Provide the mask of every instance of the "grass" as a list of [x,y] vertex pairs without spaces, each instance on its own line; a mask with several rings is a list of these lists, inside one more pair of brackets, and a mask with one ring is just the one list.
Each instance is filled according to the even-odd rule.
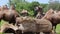
[[4,34],[5,33],[0,33],[0,34]]
[[60,24],[58,24],[56,30],[57,33],[60,34]]
[[[60,24],[58,24],[56,30],[57,34],[60,34]],[[5,23],[6,23],[6,22],[2,20],[0,23],[0,26]],[[4,34],[2,33],[0,33],[0,34]]]
[[0,34],[2,34],[1,31]]

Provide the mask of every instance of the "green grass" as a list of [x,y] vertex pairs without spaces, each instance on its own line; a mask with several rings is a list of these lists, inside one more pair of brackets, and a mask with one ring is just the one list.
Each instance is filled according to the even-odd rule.
[[4,24],[5,23],[7,22],[2,20],[1,19],[0,26]]
[[0,34],[2,34],[1,31]]
[[5,33],[0,33],[0,34],[4,34]]
[[60,34],[60,24],[58,24],[56,30],[57,33]]

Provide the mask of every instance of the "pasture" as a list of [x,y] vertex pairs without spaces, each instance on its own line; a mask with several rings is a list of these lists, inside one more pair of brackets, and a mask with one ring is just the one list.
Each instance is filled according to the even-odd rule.
[[57,33],[60,34],[60,24],[58,24],[56,30]]

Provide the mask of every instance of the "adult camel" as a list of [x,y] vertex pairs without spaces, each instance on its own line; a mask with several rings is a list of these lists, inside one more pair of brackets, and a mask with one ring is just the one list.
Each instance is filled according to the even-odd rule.
[[20,28],[18,29],[24,31],[22,32],[27,34],[27,32],[33,34],[34,33],[39,34],[40,32],[44,32],[46,34],[50,34],[52,31],[52,25],[50,21],[45,19],[37,19],[29,17],[21,17],[16,19],[16,25]]
[[59,25],[60,21],[60,11],[56,13],[57,12],[54,12],[51,8],[45,15],[42,19],[46,19],[50,21],[51,21],[52,24],[54,28],[53,27],[54,30],[54,32],[58,23]]
[[44,15],[43,12],[42,7],[38,6],[36,7],[35,8],[35,13],[33,14],[35,14],[37,19],[41,19]]
[[7,6],[5,6],[3,7],[4,11],[3,20],[10,22],[8,23],[13,23],[13,25],[14,25],[16,21],[15,22],[16,17],[19,17],[19,15],[17,11],[15,9],[14,5],[11,5],[9,9],[7,9]]

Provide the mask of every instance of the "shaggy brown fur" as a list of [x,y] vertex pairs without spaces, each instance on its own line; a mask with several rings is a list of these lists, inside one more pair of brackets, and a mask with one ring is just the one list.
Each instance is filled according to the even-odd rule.
[[26,18],[20,17],[22,18],[17,18],[19,19],[19,23],[17,20],[17,25],[19,25],[19,29],[25,32],[30,32],[28,31],[33,32],[42,32],[40,31],[45,32],[51,32],[52,30],[52,26],[51,22],[45,19],[41,19],[29,18],[30,17]]
[[56,29],[56,25],[60,23],[60,11],[56,13],[55,11],[55,14],[51,8],[50,11],[49,10],[46,14],[42,19],[46,19],[50,21],[51,21],[51,22],[54,27],[55,25],[54,30]]
[[51,9],[47,11],[45,15],[42,19],[46,19],[51,20],[51,16],[54,14],[54,10],[52,9]]

